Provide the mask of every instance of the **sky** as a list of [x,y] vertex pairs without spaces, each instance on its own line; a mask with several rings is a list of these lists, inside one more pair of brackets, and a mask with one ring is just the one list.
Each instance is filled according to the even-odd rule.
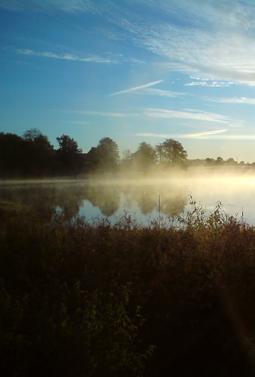
[[107,135],[117,142],[121,151],[128,149],[134,151],[142,140],[155,145],[167,138],[172,138],[181,142],[191,158],[221,157],[226,158],[233,157],[239,161],[255,161],[255,1],[248,0],[44,0],[0,0],[0,132],[11,132],[21,135],[29,128],[39,128],[56,146],[56,137],[66,133],[74,138],[85,152]]

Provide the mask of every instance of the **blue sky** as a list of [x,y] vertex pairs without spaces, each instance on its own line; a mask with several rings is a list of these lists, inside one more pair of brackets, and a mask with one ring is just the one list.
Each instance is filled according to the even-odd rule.
[[53,144],[57,136],[66,133],[76,139],[85,152],[105,136],[111,136],[119,145],[121,150],[129,149],[134,150],[141,141],[146,141],[154,145],[167,138],[174,138],[182,142],[191,158],[212,156],[233,157],[239,160],[255,161],[255,5],[254,1],[236,0],[215,1],[210,0],[45,0],[0,0],[0,131],[22,134],[27,129],[36,127],[49,136]]

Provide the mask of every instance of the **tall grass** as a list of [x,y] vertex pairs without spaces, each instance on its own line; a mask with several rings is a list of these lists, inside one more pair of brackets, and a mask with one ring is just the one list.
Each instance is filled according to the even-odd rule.
[[91,225],[81,218],[67,224],[65,219],[58,217],[54,222],[46,223],[32,213],[21,214],[19,210],[2,211],[0,223],[0,353],[1,357],[0,372],[2,376],[85,376],[97,377],[124,376],[255,376],[255,229],[232,217],[225,216],[219,205],[209,216],[193,202],[193,208],[177,225],[166,229],[156,223],[146,227],[140,227],[128,216],[124,216],[118,224],[112,226],[106,221]]

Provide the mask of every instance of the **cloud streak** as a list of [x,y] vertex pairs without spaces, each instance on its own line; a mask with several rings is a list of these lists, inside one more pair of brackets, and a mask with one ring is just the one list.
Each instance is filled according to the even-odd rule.
[[230,81],[219,81],[203,79],[198,79],[195,81],[189,82],[184,85],[192,87],[196,86],[201,87],[220,88],[225,88],[234,85],[234,82]]
[[217,98],[208,98],[208,100],[213,102],[225,104],[238,104],[253,105],[254,107],[255,103],[255,98],[249,97],[230,97],[222,98],[224,97],[221,97]]
[[229,131],[226,129],[221,129],[223,130],[207,131],[199,133],[183,134],[176,134],[152,133],[148,133],[144,132],[140,133],[136,133],[135,136],[140,137],[156,138],[163,139],[170,138],[187,140],[191,139],[192,140],[208,140],[231,141],[251,141],[255,140],[255,134],[225,134]]
[[185,134],[172,134],[152,133],[136,133],[136,136],[143,137],[162,138],[173,138],[192,139],[206,139],[219,135],[220,135],[225,133],[229,131],[226,129],[221,129],[217,130],[208,131]]
[[[219,87],[229,85],[223,81],[255,86],[255,46],[254,42],[255,28],[254,14],[255,8],[253,3],[249,1],[225,1],[221,2],[193,0],[194,1],[182,0],[161,1],[153,0],[137,0],[133,2],[141,9],[137,13],[134,6],[129,6],[128,1],[118,2],[111,0],[104,2],[98,2],[90,0],[32,0],[2,0],[0,6],[5,9],[22,10],[58,10],[68,12],[88,12],[95,15],[104,16],[105,20],[118,28],[127,39],[132,40],[135,46],[144,48],[160,58],[172,69],[188,74],[198,74],[202,77],[210,77],[213,82],[199,82],[193,81],[186,84],[190,86]],[[110,59],[93,57],[99,63],[107,63]],[[67,57],[54,57],[68,60],[73,60],[67,53]],[[86,57],[79,61],[93,61]],[[183,28],[183,22],[177,22],[187,20]],[[151,17],[154,11],[157,16]]]
[[28,10],[39,11],[51,11],[60,10],[64,12],[77,12],[94,11],[95,7],[91,0],[42,0],[44,1],[38,0],[1,0],[0,4],[0,8],[15,11],[24,11]]
[[91,63],[110,64],[117,63],[117,61],[112,59],[103,57],[95,56],[91,56],[83,57],[73,54],[67,53],[61,54],[49,51],[36,51],[29,49],[18,49],[15,51],[19,54],[29,56],[33,56],[43,58],[62,60],[76,62]]
[[66,112],[71,113],[85,115],[89,115],[103,117],[107,117],[120,118],[125,117],[129,115],[133,115],[135,114],[131,114],[123,112],[112,112],[94,111],[87,111],[71,110]]
[[146,88],[141,91],[141,94],[149,95],[154,96],[164,97],[171,98],[175,98],[181,96],[185,96],[186,94],[187,93],[173,91],[161,89],[151,88]]
[[183,111],[171,110],[159,108],[148,108],[144,110],[144,115],[151,118],[166,119],[186,119],[191,120],[213,122],[227,124],[231,121],[225,116],[220,114],[204,112],[200,112],[193,110],[187,111]]
[[[255,47],[254,43],[255,25],[253,16],[255,8],[251,2],[225,1],[220,3],[212,1],[203,1],[195,0],[191,2],[186,0],[160,2],[153,0],[147,2],[140,0],[145,8],[142,16],[131,14],[125,14],[125,19],[115,17],[114,21],[128,33],[136,45],[143,47],[164,60],[166,68],[169,63],[169,70],[179,71],[186,74],[198,74],[202,77],[207,77],[216,82],[189,83],[193,86],[211,86],[216,87],[225,85],[224,81],[232,82],[247,85],[255,86]],[[160,13],[165,16],[160,19],[146,18],[146,7],[150,8],[150,12]],[[183,22],[177,21],[188,20],[183,28]],[[216,81],[222,81],[219,85]]]
[[114,96],[125,94],[126,94],[142,90],[159,84],[163,82],[163,80],[159,80],[151,82],[138,86],[132,87],[126,89],[111,93],[110,95],[111,97]]
[[[64,112],[81,115],[102,117],[119,118],[125,118],[129,117],[140,118],[150,118],[151,120],[155,119],[155,121],[162,120],[172,119],[176,119],[192,121],[197,121],[205,123],[214,123],[223,125],[227,126],[231,128],[236,127],[243,127],[243,123],[239,121],[233,120],[221,114],[207,112],[203,112],[198,110],[191,109],[181,110],[172,110],[160,108],[146,108],[137,111],[131,112],[124,111],[122,112],[109,111],[85,110],[64,110]],[[216,132],[221,133],[222,131]]]
[[208,32],[194,29],[192,30],[180,29],[176,27],[166,26],[162,27],[162,31],[152,33],[144,42],[152,52],[163,57],[166,57],[177,62],[176,69],[185,73],[199,73],[202,75],[211,75],[213,81],[209,82],[193,82],[190,85],[210,86],[225,85],[225,83],[217,83],[215,80],[231,81],[254,86],[255,82],[254,76],[255,74],[255,48],[253,38],[240,34],[236,35],[223,33],[219,32],[212,35]]
[[135,112],[109,112],[89,110],[69,110],[66,112],[76,114],[96,116],[105,117],[113,117],[117,118],[126,117],[140,117],[160,119],[175,119],[194,120],[204,122],[212,122],[224,124],[228,125],[232,122],[230,119],[221,114],[202,112],[195,110],[183,111],[163,109],[161,108],[148,108]]
[[187,138],[188,139],[195,139],[207,137],[221,134],[225,133],[229,130],[225,129],[219,129],[217,130],[207,131],[195,133],[192,133],[183,135],[183,137]]

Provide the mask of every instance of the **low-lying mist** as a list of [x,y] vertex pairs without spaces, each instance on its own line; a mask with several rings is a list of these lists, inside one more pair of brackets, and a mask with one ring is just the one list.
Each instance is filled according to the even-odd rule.
[[170,173],[132,174],[95,174],[87,178],[79,177],[73,179],[57,178],[18,180],[0,180],[0,204],[1,208],[9,209],[18,207],[25,211],[30,208],[50,219],[56,214],[62,213],[69,219],[78,216],[84,216],[91,221],[101,216],[109,218],[113,221],[117,221],[124,213],[128,213],[139,222],[145,224],[162,216],[166,219],[173,218],[181,215],[190,208],[190,202],[195,201],[206,209],[211,210],[220,202],[224,211],[231,215],[244,216],[249,223],[255,224],[255,215],[253,211],[255,204],[255,173],[247,171],[240,172],[240,168],[230,172],[226,169],[215,170],[194,168],[185,170],[180,169]]

